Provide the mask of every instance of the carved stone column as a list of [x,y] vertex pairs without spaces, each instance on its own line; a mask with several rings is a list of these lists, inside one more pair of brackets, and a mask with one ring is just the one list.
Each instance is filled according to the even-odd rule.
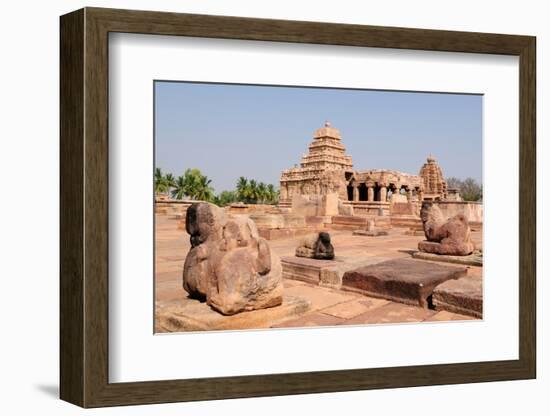
[[407,191],[407,198],[408,202],[412,202],[412,190],[410,187]]
[[357,184],[354,184],[353,187],[353,201],[359,201],[359,188]]
[[367,184],[367,201],[374,201],[374,184]]
[[381,185],[380,188],[380,201],[382,202],[386,202],[387,198],[387,186],[385,185]]
[[418,196],[418,200],[421,204],[422,203],[424,196],[424,191],[421,187],[421,190],[420,188],[417,194]]

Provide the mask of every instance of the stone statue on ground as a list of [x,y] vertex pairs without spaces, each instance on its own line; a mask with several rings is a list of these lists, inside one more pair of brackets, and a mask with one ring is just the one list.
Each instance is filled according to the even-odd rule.
[[246,217],[233,218],[227,217],[223,209],[208,203],[196,203],[188,208],[186,218],[186,230],[190,234],[191,248],[185,260],[183,274],[183,287],[191,297],[205,301],[214,309],[226,315],[232,315],[240,312],[277,306],[282,303],[282,268],[279,258],[271,250],[265,239],[261,238],[253,221]]
[[418,245],[418,249],[423,252],[448,255],[463,256],[471,254],[474,250],[474,245],[470,236],[471,233],[467,218],[462,214],[460,214],[448,219],[444,217],[439,207],[435,204],[427,202],[422,204],[421,217],[424,231],[427,241],[421,241]]
[[304,257],[325,260],[330,260],[334,259],[334,248],[331,243],[331,239],[329,234],[325,232],[320,232],[320,233],[307,236],[302,240],[297,248],[295,253],[297,257]]

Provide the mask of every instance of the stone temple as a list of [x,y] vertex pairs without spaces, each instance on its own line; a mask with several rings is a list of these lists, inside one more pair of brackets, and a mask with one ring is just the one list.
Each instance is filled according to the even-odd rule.
[[361,170],[354,169],[352,157],[346,153],[339,130],[331,126],[327,121],[324,126],[316,130],[313,136],[313,141],[309,146],[309,152],[303,156],[299,167],[283,170],[280,180],[280,206],[291,205],[294,195],[320,195],[337,193],[340,200],[352,206],[356,214],[389,210],[390,202],[420,202],[426,200],[438,201],[447,199],[447,186],[441,169],[433,156],[429,156],[417,175],[387,169]]

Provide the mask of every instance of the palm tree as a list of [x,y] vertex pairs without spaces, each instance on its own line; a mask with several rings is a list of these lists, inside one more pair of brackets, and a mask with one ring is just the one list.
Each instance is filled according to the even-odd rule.
[[164,175],[163,176],[162,171],[159,167],[155,169],[154,177],[154,181],[155,193],[166,193],[170,190],[166,182]]
[[258,191],[258,200],[262,203],[264,203],[267,198],[267,187],[265,183],[261,182],[258,185],[257,189]]
[[243,202],[246,202],[249,196],[249,193],[248,180],[244,177],[241,176],[238,180],[236,187],[237,195],[238,199]]
[[173,188],[171,192],[173,198],[181,200],[182,199],[186,196],[185,189],[186,189],[185,184],[185,180],[184,176],[179,176],[175,181]]
[[183,180],[183,191],[185,195],[193,199],[197,199],[196,196],[200,181],[202,175],[199,169],[195,168],[191,169],[187,169],[184,173]]
[[268,184],[267,187],[267,198],[270,203],[275,203],[278,198],[278,192],[275,188],[273,184]]
[[251,179],[248,184],[248,195],[250,202],[255,203],[257,203],[258,197],[258,185],[256,180],[252,179]]
[[164,178],[166,185],[168,188],[167,192],[176,185],[174,175],[173,177],[172,173],[167,173],[164,177]]
[[201,175],[198,182],[195,190],[194,197],[196,199],[204,201],[210,201],[214,196],[214,190],[210,185],[212,181],[206,177],[208,176]]

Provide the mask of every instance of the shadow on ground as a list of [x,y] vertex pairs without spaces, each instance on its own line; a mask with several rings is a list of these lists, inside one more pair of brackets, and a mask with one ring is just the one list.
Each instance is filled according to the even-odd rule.
[[35,386],[36,390],[37,390],[46,395],[56,399],[59,398],[59,386],[57,385],[52,385],[40,384]]

